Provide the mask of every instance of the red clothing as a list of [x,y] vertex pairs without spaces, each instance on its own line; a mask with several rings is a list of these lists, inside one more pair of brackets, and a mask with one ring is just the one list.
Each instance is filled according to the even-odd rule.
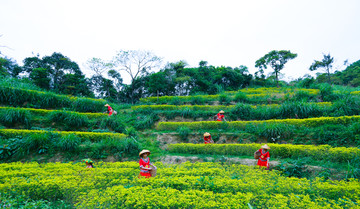
[[269,168],[268,163],[268,158],[270,158],[270,155],[268,150],[265,154],[263,151],[263,149],[260,149],[258,150],[261,154],[258,160],[257,165],[262,166]]
[[217,116],[217,121],[223,121],[224,117],[225,116],[221,113],[218,113]]
[[204,143],[207,144],[211,144],[212,142],[212,140],[211,135],[207,137],[204,137]]
[[144,160],[142,157],[139,161],[140,169],[140,174],[141,176],[145,176],[147,178],[151,177],[151,174],[149,170],[141,169],[144,168],[150,168],[150,159],[148,158]]
[[107,106],[109,115],[110,117],[113,113],[113,109],[109,106]]

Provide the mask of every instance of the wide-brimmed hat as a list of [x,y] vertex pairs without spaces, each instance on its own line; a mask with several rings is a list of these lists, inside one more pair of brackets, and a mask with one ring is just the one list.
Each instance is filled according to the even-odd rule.
[[204,133],[204,137],[210,136],[210,133],[206,132]]
[[145,153],[148,153],[149,156],[151,153],[149,150],[143,150],[139,153],[139,157],[140,156]]
[[226,113],[222,110],[220,111],[218,112],[220,113]]
[[105,104],[104,106],[109,106],[109,104]]
[[266,144],[264,145],[260,148],[266,149],[270,149],[270,147]]
[[83,159],[82,162],[88,163],[92,163],[94,162],[90,159]]

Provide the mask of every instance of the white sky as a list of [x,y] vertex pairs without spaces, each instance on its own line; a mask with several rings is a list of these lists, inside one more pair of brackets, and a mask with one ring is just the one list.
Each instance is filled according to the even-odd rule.
[[330,53],[336,60],[335,67],[342,69],[343,61],[347,59],[351,63],[360,59],[360,0],[267,0],[224,0],[220,1],[204,0],[151,0],[106,0],[100,1],[80,0],[0,0],[0,44],[10,48],[0,48],[2,54],[15,59],[21,65],[23,59],[37,53],[42,57],[57,51],[78,63],[84,73],[88,73],[84,66],[85,62],[92,57],[111,59],[118,50],[141,49],[150,50],[168,62],[186,61],[192,66],[198,66],[199,61],[206,60],[210,65],[235,67],[246,64],[251,74],[255,72],[255,61],[272,50],[289,50],[298,54],[297,58],[289,62],[282,71],[286,78],[296,78],[310,72],[308,69],[314,59],[322,60],[322,53]]

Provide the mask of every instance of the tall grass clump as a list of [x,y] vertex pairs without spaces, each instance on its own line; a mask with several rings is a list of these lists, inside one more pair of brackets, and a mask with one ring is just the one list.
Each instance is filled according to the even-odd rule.
[[251,105],[241,103],[237,103],[230,111],[230,117],[234,119],[246,120],[250,120],[252,116],[253,107],[252,109]]
[[170,98],[169,104],[174,105],[180,105],[184,103],[179,97],[175,96],[174,97],[173,96],[171,100]]
[[301,118],[317,117],[322,116],[322,112],[319,106],[313,103],[299,102],[285,102],[280,106],[279,113],[281,116],[281,118]]
[[191,132],[190,128],[189,128],[185,126],[182,126],[178,128],[177,131],[178,132],[181,139],[183,140],[187,140],[188,137]]
[[105,117],[107,118],[103,118],[100,123],[100,128],[110,128],[114,131],[120,133],[124,133],[125,131],[125,125],[122,121],[122,118],[114,117]]
[[7,126],[13,126],[16,124],[22,124],[29,128],[31,127],[31,122],[32,116],[29,110],[17,109],[13,108],[15,109],[1,109],[0,112],[0,122]]
[[202,105],[206,103],[206,99],[204,97],[200,96],[192,96],[190,100],[190,103],[193,105]]
[[74,134],[70,134],[68,135],[62,136],[59,140],[59,141],[56,146],[61,151],[68,151],[70,152],[77,151],[79,146],[81,142],[81,141],[80,137],[79,137]]
[[152,113],[154,114],[146,115],[141,115],[137,117],[137,119],[134,124],[134,127],[137,129],[143,130],[144,129],[151,128],[154,124],[156,121],[160,119],[158,115],[159,114]]
[[310,101],[314,99],[314,95],[313,97],[308,91],[298,90],[300,91],[296,91],[293,97],[293,100],[301,102],[306,102]]
[[294,126],[281,123],[261,123],[263,124],[259,124],[256,126],[250,124],[246,126],[247,133],[248,132],[255,132],[258,136],[263,137],[273,142],[280,139],[289,139],[292,135],[295,128]]
[[232,99],[226,94],[220,94],[219,97],[219,103],[222,104],[229,105],[230,104]]
[[74,110],[80,112],[102,112],[105,110],[104,106],[106,103],[106,101],[101,99],[96,99],[86,98],[76,97],[73,99],[72,108]]
[[239,91],[235,94],[234,99],[234,101],[237,102],[246,102],[248,101],[246,93]]
[[75,112],[59,111],[52,111],[48,116],[48,120],[53,122],[60,123],[64,124],[69,129],[74,130],[72,129],[83,127],[88,125],[89,124],[89,120],[87,116]]
[[352,96],[348,96],[334,102],[331,108],[331,116],[335,116],[334,117],[347,115],[351,116],[352,115],[359,115],[360,113],[360,99]]

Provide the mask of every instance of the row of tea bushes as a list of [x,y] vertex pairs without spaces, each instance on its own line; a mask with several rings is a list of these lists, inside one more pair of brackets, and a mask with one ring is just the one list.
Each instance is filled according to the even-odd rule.
[[68,108],[68,109],[80,112],[103,112],[106,101],[101,99],[86,98],[80,97],[75,97],[63,95],[56,94],[51,92],[38,91],[34,90],[22,89],[11,87],[0,86],[0,103],[2,104],[14,106],[29,106],[38,108],[49,109],[57,109]]
[[103,163],[95,163],[95,169],[86,169],[84,164],[64,163],[49,163],[45,164],[31,163],[18,163],[0,164],[0,192],[26,195],[32,200],[62,200],[78,208],[252,208],[356,208],[360,202],[360,181],[353,179],[346,181],[334,181],[318,178],[313,180],[283,177],[279,171],[261,171],[255,167],[215,163],[184,163],[180,165],[171,165],[156,163],[159,172],[156,177],[148,179],[138,179],[139,168],[137,162],[129,162]]
[[[281,144],[268,144],[271,148],[270,152],[271,156],[275,156],[277,158],[289,158],[310,157],[315,160],[327,160],[333,162],[347,162],[356,159],[360,160],[360,149],[353,147],[348,148],[344,147],[332,147],[328,145],[321,145],[317,146],[313,145],[303,145]],[[248,156],[252,156],[254,152],[260,148],[262,144],[199,144],[184,143],[180,144],[172,144],[168,145],[168,150],[173,153],[194,154],[206,154],[227,155]]]

